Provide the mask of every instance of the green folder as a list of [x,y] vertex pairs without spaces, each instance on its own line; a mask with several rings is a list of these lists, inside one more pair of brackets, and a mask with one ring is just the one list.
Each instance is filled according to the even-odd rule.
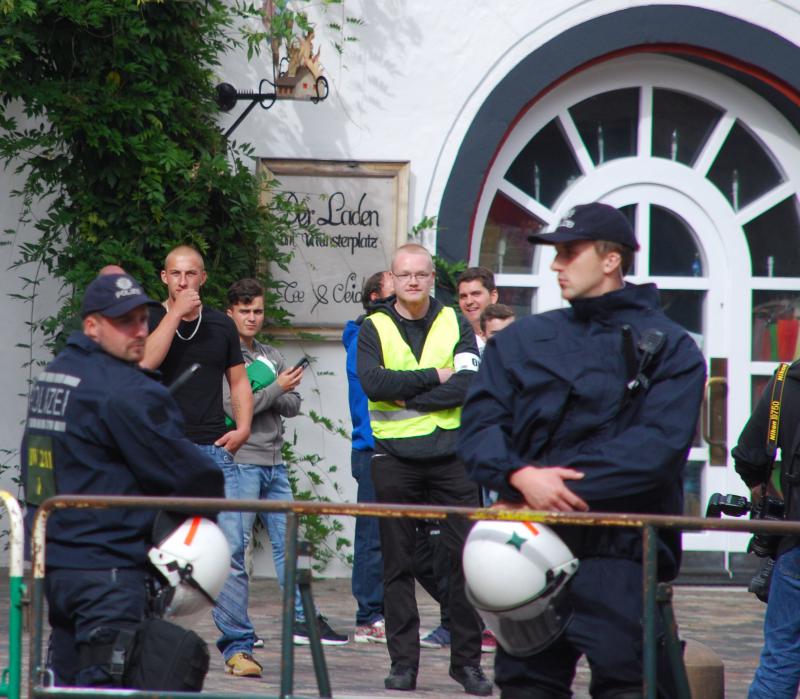
[[[259,357],[248,366],[246,370],[253,393],[259,391],[273,383],[277,376],[276,367],[270,360],[265,357]],[[230,429],[234,429],[236,424],[231,417],[226,415],[226,427]]]

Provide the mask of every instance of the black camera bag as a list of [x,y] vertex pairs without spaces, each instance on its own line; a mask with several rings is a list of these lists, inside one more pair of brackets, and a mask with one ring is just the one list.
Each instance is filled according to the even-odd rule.
[[168,691],[201,691],[209,666],[210,659],[207,644],[193,631],[161,619],[152,618],[146,620],[128,634],[128,652],[125,659],[122,687],[136,689]]

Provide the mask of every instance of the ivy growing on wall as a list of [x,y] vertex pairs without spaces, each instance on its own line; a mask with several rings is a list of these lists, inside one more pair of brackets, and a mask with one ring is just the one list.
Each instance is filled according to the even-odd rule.
[[[156,299],[164,295],[158,273],[167,252],[177,244],[192,244],[204,254],[208,276],[203,298],[208,305],[224,307],[225,291],[233,280],[258,274],[257,260],[283,260],[276,243],[290,229],[290,205],[277,196],[261,199],[265,184],[252,170],[252,147],[225,141],[217,123],[218,110],[214,98],[220,57],[228,51],[275,39],[264,33],[243,35],[240,30],[262,20],[262,5],[224,0],[194,2],[150,0],[0,0],[0,159],[20,176],[22,184],[14,194],[23,202],[18,226],[34,233],[25,242],[17,241],[18,229],[7,230],[6,244],[17,243],[21,299],[30,305],[30,327],[52,343],[68,320],[75,317],[85,287],[105,264],[119,264],[137,278]],[[56,314],[42,319],[35,310],[38,283],[46,276],[60,282],[61,300]],[[306,26],[305,16],[288,8],[284,0],[274,0],[281,15],[279,41],[291,41],[291,33]],[[288,322],[271,291],[265,303],[272,323]]]
[[226,144],[215,121],[218,111],[214,101],[215,71],[222,53],[235,47],[233,25],[246,10],[219,0],[203,2],[120,2],[116,0],[8,0],[0,5],[0,85],[2,89],[0,156],[24,176],[22,222],[34,228],[38,238],[21,246],[19,264],[33,263],[63,283],[64,302],[56,317],[46,320],[44,330],[51,335],[74,310],[83,290],[104,263],[120,263],[157,296],[162,294],[157,274],[166,253],[179,241],[194,245],[205,255],[209,278],[205,293],[210,304],[219,304],[230,281],[252,272],[257,249],[274,256],[274,231],[281,223],[280,212],[260,206],[260,183],[250,170],[248,147]]

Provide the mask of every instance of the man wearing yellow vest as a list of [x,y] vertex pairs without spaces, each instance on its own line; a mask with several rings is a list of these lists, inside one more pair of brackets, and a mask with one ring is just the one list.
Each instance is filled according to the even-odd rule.
[[[376,453],[371,463],[377,502],[478,506],[478,487],[467,479],[465,468],[455,455],[462,403],[470,382],[480,363],[474,334],[468,322],[430,296],[435,277],[431,254],[421,245],[407,244],[396,250],[391,269],[395,285],[396,298],[378,307],[363,321],[358,340],[357,371],[368,400]],[[385,681],[386,689],[415,690],[420,656],[418,607],[416,603],[413,567],[416,536],[413,519],[380,519],[380,528],[384,577],[384,611],[391,670]],[[467,693],[482,696],[491,695],[492,685],[480,668],[481,626],[477,615],[466,599],[460,552],[470,522],[446,520],[442,528],[442,541],[451,551],[450,587],[451,651],[450,676],[462,685]]]

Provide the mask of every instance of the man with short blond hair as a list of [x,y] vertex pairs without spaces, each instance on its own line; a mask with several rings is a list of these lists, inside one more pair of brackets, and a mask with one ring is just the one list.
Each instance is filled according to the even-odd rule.
[[[167,289],[167,299],[149,315],[151,333],[148,337],[142,367],[160,370],[166,383],[170,383],[197,362],[199,370],[175,395],[185,419],[187,434],[201,450],[213,458],[225,476],[225,496],[239,499],[238,471],[233,456],[250,436],[253,407],[253,398],[235,325],[227,315],[202,304],[201,290],[207,278],[202,255],[191,246],[182,245],[172,249],[166,257],[161,279]],[[253,633],[238,622],[247,614],[240,608],[246,603],[248,581],[241,556],[233,555],[232,572],[219,596],[212,614],[222,635],[217,644],[226,662],[226,669],[234,674],[253,673],[258,665],[252,658]],[[241,512],[222,512],[217,519],[233,552],[242,545],[243,533]],[[226,425],[222,391],[223,377],[229,385],[235,426],[231,429]]]
[[[477,506],[478,488],[467,480],[464,467],[455,454],[462,402],[480,362],[472,328],[451,309],[430,296],[436,278],[430,253],[421,245],[409,244],[399,247],[391,261],[396,297],[392,303],[381,305],[363,321],[358,338],[357,373],[369,401],[369,411],[376,452],[372,460],[372,475],[378,502]],[[387,689],[410,691],[416,688],[420,652],[419,623],[413,568],[417,529],[412,519],[380,519],[380,529],[384,566],[384,610],[391,669],[384,682]],[[480,620],[466,598],[459,554],[470,523],[449,518],[442,525],[442,543],[450,549],[451,676],[464,687],[467,693],[483,696],[491,694],[492,686],[480,667],[481,633]]]

